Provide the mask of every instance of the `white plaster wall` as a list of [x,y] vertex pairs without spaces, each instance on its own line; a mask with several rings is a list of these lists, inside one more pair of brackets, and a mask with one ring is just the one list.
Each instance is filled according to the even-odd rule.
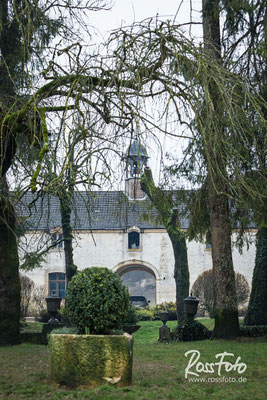
[[[235,272],[238,272],[244,275],[248,281],[248,282],[251,288],[254,267],[255,265],[255,260],[256,248],[255,243],[256,235],[256,231],[253,232],[251,232],[249,237],[252,243],[249,245],[249,249],[247,249],[244,245],[241,255],[236,246],[232,246],[233,252],[233,261]],[[237,234],[233,234],[233,239],[235,240],[237,236]]]
[[[199,275],[203,272],[207,270],[212,269],[212,254],[211,249],[206,249],[205,243],[193,241],[188,243],[187,244],[188,254],[188,258],[190,277],[190,288],[192,286]],[[232,249],[233,263],[235,272],[242,273],[246,278],[250,286],[252,281],[253,272],[255,261],[255,236],[256,232],[253,232],[249,235],[252,242],[248,249],[244,246],[241,255],[236,246],[233,245],[236,240],[237,234],[233,232],[232,239]]]
[[[110,268],[114,270],[119,263],[135,264],[136,260],[142,263],[152,265],[157,277],[156,286],[156,297],[157,303],[168,301],[175,301],[175,282],[173,277],[174,267],[174,260],[172,246],[169,238],[166,232],[162,231],[154,231],[150,230],[140,234],[141,242],[141,250],[128,250],[128,233],[120,231],[104,231],[92,233],[88,231],[82,231],[75,234],[74,247],[74,261],[80,270],[88,267],[99,266]],[[206,248],[204,243],[192,241],[187,243],[190,280],[190,288],[199,275],[204,271],[212,268],[211,250]],[[26,274],[38,285],[45,285],[46,290],[48,286],[48,272],[64,272],[64,254],[63,249],[56,248],[49,251],[46,257],[46,262],[42,268]],[[248,251],[245,247],[241,256],[237,249],[233,246],[233,259],[235,271],[239,272],[245,275],[251,286],[255,255],[255,244],[252,244]],[[37,244],[37,239],[31,241],[31,235],[28,235],[28,241]],[[35,245],[32,245],[27,248],[33,251]]]
[[82,269],[93,266],[101,266],[113,269],[119,264],[123,262],[134,265],[136,260],[152,265],[156,270],[160,278],[157,282],[156,288],[157,292],[157,303],[164,301],[173,301],[175,298],[175,284],[173,276],[173,271],[174,261],[171,243],[166,232],[145,232],[140,234],[141,241],[140,242],[141,248],[137,250],[128,250],[128,233],[119,231],[117,232],[105,231],[107,232],[95,232],[93,235],[88,232],[80,232],[78,236],[77,245],[74,252],[74,261],[78,268]]

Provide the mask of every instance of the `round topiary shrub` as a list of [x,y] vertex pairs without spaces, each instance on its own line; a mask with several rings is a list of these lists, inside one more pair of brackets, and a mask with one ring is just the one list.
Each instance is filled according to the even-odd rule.
[[78,327],[80,333],[84,333],[87,327],[90,334],[108,334],[111,330],[120,328],[122,322],[125,320],[129,306],[129,295],[128,290],[121,280],[119,276],[115,273],[106,268],[96,267],[92,267],[77,273],[71,280],[68,286],[66,299],[67,303],[68,316],[72,323]]

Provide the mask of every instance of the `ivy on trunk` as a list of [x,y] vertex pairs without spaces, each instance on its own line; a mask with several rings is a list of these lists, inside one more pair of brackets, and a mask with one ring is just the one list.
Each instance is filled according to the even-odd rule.
[[[218,123],[214,117],[214,122],[207,134],[204,138],[207,144],[205,155],[208,171],[208,195],[209,201],[213,268],[215,311],[215,321],[214,336],[218,338],[233,338],[239,336],[239,326],[235,284],[235,278],[232,257],[230,219],[228,201],[228,189],[223,178],[227,176],[227,171],[225,163],[227,158],[220,147],[220,143],[226,140],[225,135],[223,122],[219,117],[223,110],[223,103],[215,80],[211,80],[208,85],[209,93],[214,115],[218,115]],[[219,18],[219,1],[203,0],[203,25],[204,43],[207,56],[215,62],[221,63],[221,52]]]
[[253,274],[252,287],[248,309],[247,314],[245,318],[245,325],[267,325],[267,227],[263,227],[258,229],[256,240],[256,253],[255,266]]
[[177,320],[180,325],[184,321],[184,315],[183,300],[189,295],[189,275],[187,253],[186,242],[184,233],[181,230],[178,217],[178,212],[175,208],[171,198],[155,185],[150,167],[146,167],[141,178],[141,187],[158,211],[167,232],[171,241],[174,253],[175,262],[174,269],[174,276],[176,284],[176,304]]
[[0,200],[0,345],[14,345],[20,343],[19,320],[20,322],[20,291],[19,268],[19,263],[15,231],[16,227],[16,221],[14,209],[9,199],[5,196],[1,195]]

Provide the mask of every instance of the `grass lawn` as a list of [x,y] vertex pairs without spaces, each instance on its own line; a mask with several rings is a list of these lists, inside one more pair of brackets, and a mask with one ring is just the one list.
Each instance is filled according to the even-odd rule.
[[[49,382],[49,347],[27,344],[11,347],[0,347],[0,399],[34,399],[39,400],[62,399],[66,400],[79,399],[95,399],[99,400],[120,399],[169,399],[202,400],[206,399],[237,400],[244,400],[249,399],[262,400],[267,399],[267,387],[266,383],[267,369],[267,338],[257,339],[243,339],[235,341],[226,341],[220,340],[164,344],[157,342],[160,321],[147,321],[139,323],[143,326],[134,335],[134,352],[133,385],[124,389],[106,385],[96,389],[90,389],[80,388],[74,391]],[[185,378],[185,369],[190,359],[183,354],[190,350],[198,350],[201,355],[199,360],[203,363],[209,363],[216,362],[215,355],[224,352],[234,353],[234,357],[229,356],[227,360],[234,364],[238,356],[242,358],[240,362],[246,363],[247,367],[246,371],[240,375],[235,371],[227,372],[222,368],[221,377],[234,379],[244,378],[247,382],[192,382]],[[200,378],[218,378],[217,368],[215,374],[200,372]],[[212,330],[213,320],[200,320]],[[175,326],[175,321],[167,323],[171,328]],[[192,366],[192,372],[197,371]],[[37,325],[31,328],[37,329]]]

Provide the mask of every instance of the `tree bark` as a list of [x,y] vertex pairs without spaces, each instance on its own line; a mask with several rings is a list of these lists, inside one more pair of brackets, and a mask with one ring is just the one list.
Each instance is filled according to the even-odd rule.
[[20,321],[20,290],[19,267],[19,262],[17,244],[15,232],[16,226],[16,222],[15,211],[11,203],[6,196],[1,195],[0,200],[0,345],[14,345],[20,343],[20,333],[19,329]]
[[[215,321],[214,336],[218,338],[233,338],[239,336],[239,326],[234,273],[231,244],[231,235],[227,189],[223,179],[227,172],[224,157],[220,154],[220,146],[216,141],[224,140],[224,127],[219,125],[219,132],[209,132],[208,147],[205,155],[208,169],[208,185],[211,231],[213,268],[215,311]],[[221,63],[220,27],[219,24],[219,0],[203,0],[203,24],[204,44],[207,56]],[[214,109],[214,115],[222,113],[220,97],[214,84],[210,83],[209,90]]]
[[249,303],[248,310],[244,321],[245,325],[267,325],[267,227],[263,227],[258,229],[256,240],[256,253],[255,266],[253,274],[252,287]]
[[[259,227],[256,238],[256,254],[255,265],[253,273],[252,286],[248,308],[244,323],[247,325],[267,325],[267,242],[266,211],[267,201],[266,201],[261,211],[264,222],[260,222],[264,225]],[[257,78],[260,83],[260,92],[262,97],[267,101],[267,59],[261,75],[260,73]],[[265,49],[267,49],[267,6],[265,7],[264,22],[264,37]],[[266,178],[266,158],[264,153],[259,164],[261,167],[261,172]],[[260,135],[259,146],[265,146],[264,142],[265,134]],[[265,120],[267,119],[267,109],[265,106],[263,113]],[[261,186],[264,188],[264,181]]]
[[214,292],[214,306],[215,318],[214,337],[227,339],[239,336],[239,326],[234,271],[232,258],[231,237],[231,231],[229,219],[229,214],[228,197],[224,194],[219,193],[213,183],[210,172],[209,181],[209,195],[210,217],[211,229],[212,251],[213,270]]
[[73,276],[76,272],[78,268],[74,265],[73,258],[73,248],[72,239],[73,239],[71,223],[71,212],[70,195],[67,191],[64,196],[65,197],[60,198],[60,203],[61,219],[63,236],[64,248],[65,259],[66,281],[66,290],[68,285],[68,284]]
[[189,295],[189,275],[187,253],[186,242],[184,233],[181,230],[179,226],[178,213],[173,207],[172,201],[166,195],[162,190],[155,186],[152,173],[149,167],[146,167],[141,178],[141,187],[158,211],[164,225],[171,241],[174,253],[175,262],[174,269],[174,276],[176,284],[176,311],[178,324],[182,324],[184,317],[184,311],[183,300]]

